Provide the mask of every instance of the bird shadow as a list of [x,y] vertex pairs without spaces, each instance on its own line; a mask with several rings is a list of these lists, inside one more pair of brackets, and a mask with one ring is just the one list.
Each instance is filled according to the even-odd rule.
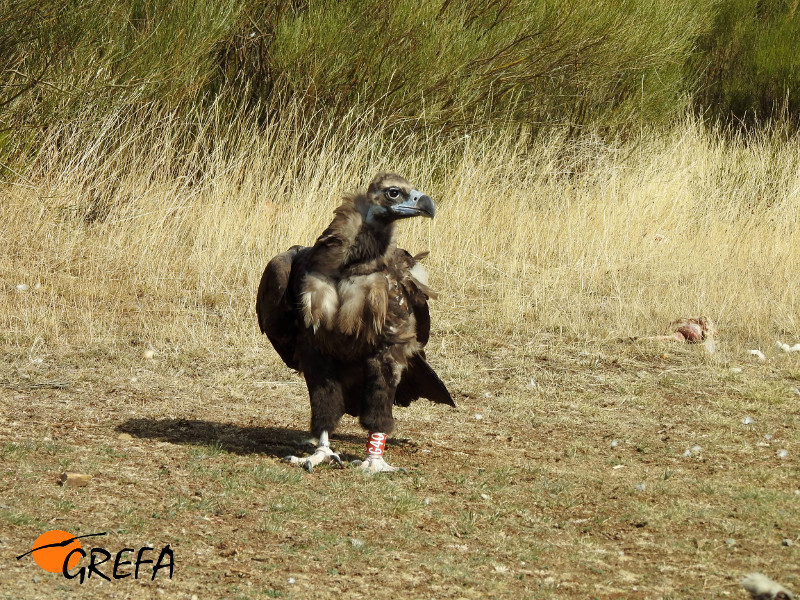
[[[230,423],[223,423],[197,419],[153,418],[132,418],[115,427],[117,431],[136,437],[190,446],[212,446],[226,452],[242,455],[261,454],[281,458],[300,452],[305,453],[314,447],[308,443],[310,435],[308,431],[276,427],[243,426]],[[363,447],[366,437],[347,434],[332,434],[331,444],[344,460],[360,459],[364,456],[343,452],[342,444],[351,444]],[[409,440],[395,440],[396,445],[414,444]],[[337,442],[341,447],[336,448]]]

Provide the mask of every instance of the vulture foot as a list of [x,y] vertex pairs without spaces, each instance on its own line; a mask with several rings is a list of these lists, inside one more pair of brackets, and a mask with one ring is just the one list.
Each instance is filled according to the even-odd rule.
[[312,473],[314,467],[322,463],[335,464],[343,469],[344,465],[338,454],[334,452],[327,446],[319,446],[313,454],[305,458],[301,458],[294,456],[287,456],[282,460],[285,462],[302,466],[307,472]]
[[382,456],[369,456],[363,461],[354,461],[353,464],[363,471],[370,474],[385,472],[399,472],[408,475],[408,471],[404,468],[392,466],[386,463]]

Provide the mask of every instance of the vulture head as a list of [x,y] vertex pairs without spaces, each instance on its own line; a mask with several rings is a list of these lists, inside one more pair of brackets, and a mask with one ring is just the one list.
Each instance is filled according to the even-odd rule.
[[399,219],[420,216],[433,217],[435,212],[435,205],[430,197],[417,190],[408,182],[397,174],[383,173],[375,177],[368,187],[364,206],[360,207],[367,223],[372,224],[388,224]]

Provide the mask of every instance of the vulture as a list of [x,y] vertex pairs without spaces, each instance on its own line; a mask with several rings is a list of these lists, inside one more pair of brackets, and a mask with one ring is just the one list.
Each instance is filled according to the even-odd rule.
[[370,473],[404,471],[385,462],[384,455],[385,440],[394,428],[393,405],[407,406],[419,397],[455,407],[448,389],[427,362],[424,350],[430,331],[428,300],[436,298],[420,262],[427,252],[413,256],[395,244],[395,224],[398,220],[421,216],[432,218],[436,208],[431,198],[422,193],[397,174],[381,173],[374,178],[365,193],[345,195],[343,204],[334,211],[334,219],[310,248],[296,245],[270,260],[263,274],[257,294],[256,309],[260,328],[287,366],[303,374],[309,394],[311,409],[310,431],[319,442],[313,454],[302,459],[291,455],[283,459],[311,471],[322,462],[344,466],[339,456],[330,449],[329,437],[345,413],[355,417],[368,433],[365,458],[358,467]]

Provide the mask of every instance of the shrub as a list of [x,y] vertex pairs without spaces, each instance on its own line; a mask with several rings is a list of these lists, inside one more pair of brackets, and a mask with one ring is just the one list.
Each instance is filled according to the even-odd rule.
[[419,123],[444,129],[509,120],[540,126],[558,124],[575,128],[600,127],[607,130],[628,127],[632,121],[665,122],[685,109],[687,94],[683,68],[696,37],[706,28],[710,16],[693,0],[670,3],[644,0],[598,1],[587,5],[561,0],[493,0],[483,3],[445,0],[423,3],[400,0],[390,6],[378,1],[337,0],[262,10],[257,21],[249,18],[220,55],[227,81],[247,81],[250,92],[258,96],[276,89],[305,101],[308,113],[339,117],[353,106],[377,107],[376,114],[392,123]]
[[231,111],[246,96],[250,110],[258,109],[266,119],[279,98],[302,102],[304,123],[320,118],[335,119],[354,109],[374,115],[379,124],[429,126],[441,130],[510,120],[534,126],[566,125],[578,131],[594,127],[612,131],[635,123],[668,121],[685,107],[687,86],[681,69],[698,34],[704,31],[708,17],[697,0],[668,3],[652,0],[597,1],[586,6],[566,0],[490,0],[484,4],[459,0],[378,2],[374,0],[288,1],[127,0],[74,0],[67,2],[21,0],[5,3],[0,20],[0,58],[8,67],[0,73],[0,125],[18,131],[61,123],[89,112],[102,116],[123,106],[134,107],[154,101],[187,113],[222,96],[232,98]]
[[796,119],[800,108],[800,55],[796,44],[800,37],[800,17],[797,0],[721,0],[717,7],[714,25],[707,35],[699,40],[699,51],[694,61],[697,70],[702,73],[701,86],[696,95],[696,104],[702,110],[710,109],[713,115],[723,120],[735,119],[748,124],[776,118]]

